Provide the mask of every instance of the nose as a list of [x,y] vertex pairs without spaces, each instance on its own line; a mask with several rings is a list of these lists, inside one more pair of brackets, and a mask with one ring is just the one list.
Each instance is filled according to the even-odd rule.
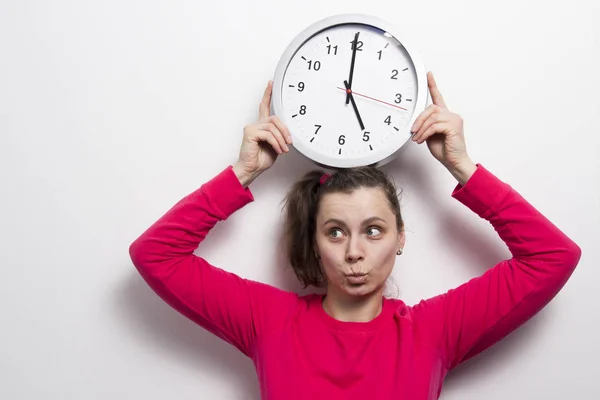
[[346,253],[346,261],[349,263],[355,263],[364,259],[364,254],[361,247],[360,242],[360,238],[355,236],[348,239],[348,247]]

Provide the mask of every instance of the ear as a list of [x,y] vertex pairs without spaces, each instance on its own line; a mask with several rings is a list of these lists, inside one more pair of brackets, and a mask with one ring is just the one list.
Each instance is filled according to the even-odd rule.
[[405,239],[406,241],[405,232],[403,228],[398,234],[398,246],[396,246],[400,249],[405,247]]

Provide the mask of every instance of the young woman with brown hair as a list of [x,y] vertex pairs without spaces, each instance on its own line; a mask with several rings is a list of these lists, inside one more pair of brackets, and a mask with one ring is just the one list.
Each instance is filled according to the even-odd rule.
[[458,182],[451,195],[480,217],[488,220],[511,251],[513,257],[500,262],[483,274],[454,289],[411,306],[383,295],[385,283],[405,243],[404,227],[395,186],[380,170],[372,167],[350,168],[330,174],[319,171],[309,172],[293,185],[285,199],[287,247],[290,264],[301,283],[326,288],[326,294],[300,295],[241,277],[212,265],[192,253],[217,222],[224,220],[254,199],[247,186],[288,150],[291,143],[289,132],[277,117],[269,115],[271,82],[266,89],[259,113],[259,121],[245,128],[238,161],[177,203],[130,246],[132,261],[151,288],[172,307],[212,333],[234,345],[254,362],[263,399],[398,399],[413,400],[438,399],[447,372],[497,342],[541,310],[565,284],[581,258],[580,248],[506,183],[467,156],[461,118],[447,108],[430,72],[427,80],[433,103],[417,119],[412,130],[415,143],[426,143],[432,155],[445,166]]

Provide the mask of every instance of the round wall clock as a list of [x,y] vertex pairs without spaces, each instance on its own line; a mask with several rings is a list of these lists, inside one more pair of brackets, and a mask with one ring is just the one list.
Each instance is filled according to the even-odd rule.
[[292,134],[294,146],[298,151],[319,165],[330,168],[345,168],[368,165],[379,166],[391,161],[410,138],[410,128],[427,103],[427,80],[425,67],[420,57],[395,28],[379,18],[360,14],[347,14],[329,17],[315,23],[304,30],[290,43],[279,61],[273,81],[272,110],[287,126]]

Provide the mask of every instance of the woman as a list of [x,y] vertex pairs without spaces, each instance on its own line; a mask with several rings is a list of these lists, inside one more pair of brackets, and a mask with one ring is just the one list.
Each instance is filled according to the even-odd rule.
[[414,122],[412,139],[418,144],[427,143],[430,152],[459,181],[451,195],[491,224],[510,250],[513,256],[457,288],[412,306],[383,296],[384,285],[391,272],[397,255],[402,255],[405,239],[402,219],[394,185],[378,169],[367,167],[340,170],[331,175],[316,171],[307,174],[292,187],[286,199],[286,231],[290,264],[302,284],[326,287],[326,293],[301,296],[261,283],[244,279],[209,264],[193,253],[214,225],[254,199],[248,185],[275,162],[278,156],[288,152],[291,141],[288,129],[274,116],[269,116],[272,83],[268,85],[261,103],[258,122],[246,127],[238,161],[179,202],[131,245],[130,252],[133,262],[149,286],[171,306],[207,330],[237,347],[254,362],[263,399],[438,399],[447,372],[492,345],[533,316],[553,298],[570,277],[581,256],[580,248],[509,186],[479,164],[474,164],[467,155],[461,118],[448,110],[430,72],[427,81],[433,102]]

